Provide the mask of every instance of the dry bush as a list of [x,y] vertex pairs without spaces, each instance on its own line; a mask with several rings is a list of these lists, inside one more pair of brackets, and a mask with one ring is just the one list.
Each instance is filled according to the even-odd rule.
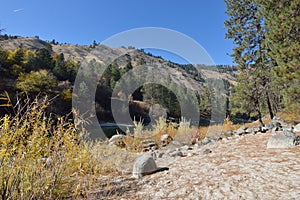
[[182,118],[179,124],[179,126],[177,130],[177,132],[174,138],[177,141],[183,144],[190,144],[194,137],[197,132],[197,128],[190,125],[190,121],[188,121],[184,118]]
[[27,102],[24,106],[20,107],[15,117],[7,116],[0,118],[0,191],[1,199],[56,199],[70,195],[74,196],[79,195],[84,195],[89,188],[100,174],[104,173],[108,169],[104,165],[100,165],[97,159],[94,160],[92,144],[83,143],[79,134],[74,124],[64,118],[59,118],[57,122],[53,122],[50,118],[46,116],[45,110],[49,104],[48,99],[36,100],[32,103]]

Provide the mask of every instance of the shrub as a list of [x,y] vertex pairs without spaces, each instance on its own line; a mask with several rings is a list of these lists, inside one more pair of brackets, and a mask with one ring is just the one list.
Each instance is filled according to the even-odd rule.
[[179,124],[179,126],[177,132],[177,133],[174,139],[184,144],[190,144],[194,137],[196,132],[197,132],[197,128],[190,125],[190,121],[188,121],[184,118],[182,118]]
[[92,144],[83,142],[77,130],[76,126],[65,118],[60,118],[55,122],[45,115],[44,110],[48,106],[49,102],[46,99],[42,100],[36,100],[32,103],[27,102],[25,106],[21,106],[17,113],[14,117],[6,115],[0,119],[0,193],[1,199],[54,199],[61,198],[67,195],[84,195],[89,188],[99,175],[99,174],[104,173],[107,168],[98,164],[92,153]]

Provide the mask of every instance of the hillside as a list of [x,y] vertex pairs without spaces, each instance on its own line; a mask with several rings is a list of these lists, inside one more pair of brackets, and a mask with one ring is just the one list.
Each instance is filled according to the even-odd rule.
[[[37,37],[31,37],[27,38],[21,37],[17,37],[6,40],[0,40],[0,46],[5,50],[14,50],[21,47],[31,50],[35,50],[42,49],[47,47],[47,45],[51,45],[53,52],[58,54],[63,53],[66,59],[81,62],[88,58],[87,57],[94,49],[93,45],[86,45],[64,44],[60,44],[41,40]],[[117,63],[123,68],[129,60],[131,61],[133,66],[137,65],[137,62],[141,59],[145,59],[146,63],[154,62],[152,64],[156,64],[173,66],[174,69],[170,68],[169,74],[176,80],[181,80],[185,77],[195,86],[202,85],[198,82],[190,78],[192,77],[187,76],[187,72],[183,70],[181,65],[167,61],[162,58],[158,57],[154,57],[150,55],[134,49],[118,48],[113,48],[102,45],[98,45],[100,46],[99,50],[103,52],[101,55],[102,59],[104,60],[110,57],[113,51],[120,51],[120,54],[126,54],[126,57]],[[226,72],[221,74],[221,78],[229,81],[233,84],[235,84],[235,77],[237,74],[236,70],[232,73]],[[203,77],[208,78],[213,78],[218,77],[219,74],[217,72],[213,72],[207,68],[201,70]],[[201,90],[201,86],[196,88]]]
[[[203,102],[207,99],[205,104],[202,103],[202,110],[208,117],[211,111],[206,109],[211,109],[208,103],[212,97],[206,90],[216,90],[217,87],[224,87],[221,95],[215,95],[228,98],[230,85],[235,85],[235,80],[237,73],[236,69],[223,67],[218,68],[201,65],[196,66],[200,69],[200,73],[191,65],[186,65],[178,64],[165,60],[158,56],[154,56],[141,50],[123,47],[119,48],[112,48],[101,44],[83,45],[83,46],[72,44],[60,44],[54,41],[50,42],[41,40],[37,37],[28,38],[13,36],[1,37],[0,46],[4,51],[8,51],[7,56],[7,60],[3,61],[2,68],[3,74],[1,75],[5,82],[0,85],[2,91],[7,90],[14,94],[15,87],[20,83],[20,74],[25,73],[29,79],[29,74],[37,70],[46,69],[58,81],[51,88],[47,94],[51,96],[59,94],[66,96],[66,90],[72,91],[72,86],[76,77],[76,72],[81,63],[89,63],[95,59],[100,65],[109,62],[109,66],[99,83],[96,96],[96,101],[99,105],[98,119],[101,121],[111,121],[112,119],[110,112],[110,98],[112,91],[120,77],[131,69],[141,65],[151,66],[155,69],[154,73],[169,80],[167,88],[161,86],[149,85],[140,88],[132,94],[133,100],[131,108],[136,108],[131,111],[132,117],[143,118],[147,117],[150,107],[138,101],[154,104],[159,104],[166,108],[168,116],[178,118],[180,117],[180,108],[175,96],[169,92],[170,87],[178,93],[184,94],[187,91],[195,91],[199,99],[204,98]],[[65,98],[60,100],[53,110],[59,114],[64,114],[69,112],[69,104]],[[39,94],[38,90],[44,91],[44,88],[38,86],[32,96]],[[63,107],[65,109],[56,109],[57,106]],[[47,67],[43,66],[46,59],[47,63]],[[26,87],[31,88],[28,81]],[[25,92],[18,88],[19,93]],[[145,75],[151,79],[151,74]],[[120,100],[126,97],[119,96]],[[28,95],[31,91],[25,91]],[[117,58],[112,61],[111,58]],[[171,103],[169,99],[173,99]]]

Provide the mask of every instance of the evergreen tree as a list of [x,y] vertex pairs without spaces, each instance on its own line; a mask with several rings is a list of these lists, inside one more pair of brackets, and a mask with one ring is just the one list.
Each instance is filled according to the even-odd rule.
[[283,105],[290,110],[295,111],[299,114],[300,100],[299,102],[300,96],[300,0],[280,0],[276,1],[268,0],[257,0],[262,8],[262,14],[265,20],[265,25],[267,29],[266,38],[264,42],[265,48],[269,48],[269,56],[276,61],[276,65],[273,70],[274,74],[274,83],[278,88],[283,98]]
[[[244,108],[250,104],[251,112],[256,111],[260,122],[262,125],[262,106],[267,104],[270,116],[273,117],[273,111],[270,99],[270,74],[272,63],[267,55],[267,50],[262,47],[265,35],[265,30],[263,24],[263,19],[255,0],[243,0],[239,1],[231,0],[225,0],[227,9],[226,13],[230,18],[224,23],[228,30],[225,38],[233,39],[234,44],[236,45],[233,49],[233,54],[232,56],[234,60],[239,66],[240,72],[240,76],[237,87],[235,89],[235,95],[244,100],[236,103],[247,105],[240,105],[239,108]],[[235,98],[231,99],[235,101]]]
[[52,56],[52,51],[51,47],[46,48],[41,49],[37,52],[36,63],[36,67],[39,69],[47,69],[52,70],[54,66],[54,64]]

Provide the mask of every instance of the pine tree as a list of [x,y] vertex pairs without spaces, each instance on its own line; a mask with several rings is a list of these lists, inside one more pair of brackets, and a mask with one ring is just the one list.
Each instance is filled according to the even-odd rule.
[[[235,89],[235,95],[244,100],[237,103],[242,104],[246,104],[238,106],[241,108],[247,107],[249,103],[251,107],[250,112],[256,111],[258,117],[261,124],[262,124],[262,106],[267,104],[270,116],[273,117],[273,111],[270,99],[270,74],[272,63],[267,56],[267,50],[262,47],[265,35],[265,30],[263,24],[263,19],[255,0],[243,0],[239,1],[231,0],[225,0],[227,8],[226,14],[230,17],[225,23],[226,28],[228,28],[226,38],[233,39],[234,44],[236,45],[233,49],[233,54],[232,56],[234,60],[238,65],[240,70],[240,76],[237,87]],[[232,98],[234,101],[236,98]]]
[[274,76],[274,83],[278,88],[283,98],[283,105],[290,110],[296,111],[299,115],[300,100],[299,102],[300,96],[300,0],[280,0],[276,1],[270,0],[257,0],[262,8],[262,14],[265,20],[265,25],[267,29],[266,38],[264,42],[265,47],[270,50],[268,55],[274,60],[276,61],[277,66],[273,68]]

